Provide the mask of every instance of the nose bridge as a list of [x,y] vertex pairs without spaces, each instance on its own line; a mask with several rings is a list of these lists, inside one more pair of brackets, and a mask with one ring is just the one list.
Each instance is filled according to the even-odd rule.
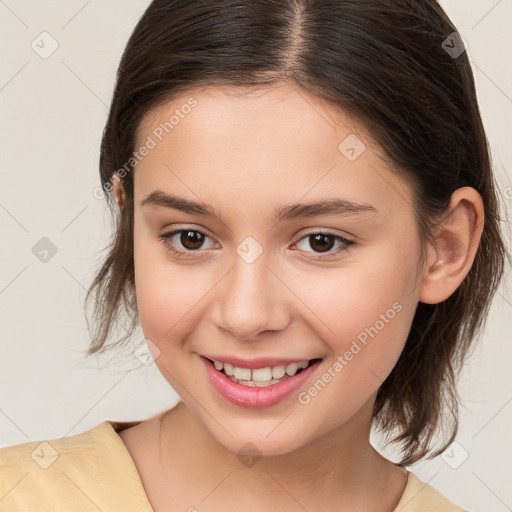
[[226,277],[224,285],[221,289],[220,304],[220,318],[217,323],[234,336],[240,339],[249,339],[257,337],[261,331],[278,330],[286,325],[287,315],[283,295],[283,286],[271,268],[272,263],[267,252],[253,237],[247,237],[236,249],[231,270]]

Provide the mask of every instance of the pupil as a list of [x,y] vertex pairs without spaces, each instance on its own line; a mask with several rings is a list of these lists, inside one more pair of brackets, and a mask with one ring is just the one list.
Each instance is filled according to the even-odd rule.
[[186,249],[192,250],[200,248],[203,242],[204,236],[200,233],[196,231],[185,231],[181,234],[180,241]]
[[[328,251],[332,249],[333,241],[332,237],[330,235],[324,234],[319,234],[312,236],[314,241],[311,245],[311,247],[315,249],[319,249],[319,252],[324,252]],[[316,244],[319,243],[319,247],[315,248],[314,245]],[[328,242],[329,238],[331,241],[331,243]]]

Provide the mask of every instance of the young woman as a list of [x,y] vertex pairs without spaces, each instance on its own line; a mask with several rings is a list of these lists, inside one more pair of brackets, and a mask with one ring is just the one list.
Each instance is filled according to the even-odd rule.
[[[95,298],[97,321],[89,355],[106,350],[111,327],[125,306],[135,327],[139,320],[154,362],[181,399],[175,407],[140,422],[107,421],[82,434],[40,443],[27,443],[1,450],[1,495],[6,510],[269,511],[459,511],[463,510],[405,468],[414,462],[441,454],[457,433],[456,375],[484,320],[502,275],[506,251],[500,234],[497,198],[472,73],[461,37],[435,0],[194,0],[153,0],[134,30],[123,55],[101,148],[100,171],[102,186],[118,223],[110,253],[88,292]],[[372,426],[402,447],[403,458],[398,465],[380,455],[368,441]],[[448,426],[450,435],[436,446],[435,433]]]

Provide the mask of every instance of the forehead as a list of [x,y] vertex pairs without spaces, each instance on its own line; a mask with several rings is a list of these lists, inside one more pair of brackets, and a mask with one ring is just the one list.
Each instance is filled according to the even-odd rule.
[[145,116],[138,130],[136,148],[140,148],[151,139],[153,147],[135,167],[135,188],[139,196],[146,195],[156,189],[179,191],[191,199],[198,195],[206,202],[216,204],[224,194],[235,194],[241,203],[259,205],[262,201],[280,204],[294,200],[323,198],[327,195],[340,194],[347,199],[371,201],[380,209],[412,206],[412,190],[409,184],[392,172],[382,157],[384,153],[364,127],[346,112],[297,86],[289,84],[262,88],[226,86],[211,86],[193,89],[162,104]]
[[233,130],[240,136],[252,136],[255,144],[259,141],[264,142],[263,132],[272,135],[284,127],[293,130],[281,133],[281,138],[288,136],[298,142],[309,141],[306,147],[313,146],[318,138],[323,138],[327,129],[335,130],[338,125],[352,133],[358,132],[368,139],[372,138],[370,134],[364,132],[363,126],[341,108],[314,95],[295,84],[281,83],[270,86],[257,87],[219,85],[194,88],[160,104],[145,116],[139,126],[137,142],[141,143],[146,134],[159,125],[171,122],[172,126],[171,131],[177,131],[178,124],[188,124],[192,122],[183,123],[186,119],[191,118],[201,125],[201,132],[211,138],[221,127],[224,135],[229,130]]

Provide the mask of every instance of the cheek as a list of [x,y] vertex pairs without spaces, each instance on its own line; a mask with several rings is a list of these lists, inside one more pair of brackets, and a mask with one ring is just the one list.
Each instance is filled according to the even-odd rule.
[[189,321],[188,311],[192,310],[190,316],[193,316],[193,305],[200,299],[200,291],[190,282],[189,275],[178,266],[168,261],[163,245],[148,234],[138,232],[136,223],[134,236],[135,284],[138,310],[141,324],[145,337],[151,339],[156,345],[161,346],[164,338],[170,335],[174,336],[176,331],[183,330]]
[[[346,381],[353,387],[361,391],[366,388],[376,389],[385,379],[393,369],[403,349],[408,336],[417,306],[417,295],[415,291],[416,256],[410,248],[403,252],[398,245],[372,259],[373,263],[359,268],[358,271],[346,276],[345,283],[345,293],[338,290],[339,304],[336,316],[333,310],[333,330],[337,333],[333,347],[338,355],[342,356]],[[332,288],[331,293],[336,293]]]
[[190,273],[169,263],[165,264],[146,265],[142,259],[135,265],[135,280],[138,308],[141,325],[146,337],[153,338],[158,345],[170,336],[174,339],[181,339],[184,333],[196,326],[200,317],[201,299],[207,291],[206,286],[207,281],[198,279],[195,274],[193,279]]
[[361,370],[357,377],[374,373],[383,379],[389,374],[402,351],[409,332],[417,304],[415,289],[416,262],[419,256],[413,247],[404,248],[396,240],[385,247],[381,246],[373,252],[369,250],[351,266],[331,270],[328,274],[325,270],[305,275],[295,281],[297,294],[315,315],[307,315],[313,325],[313,330],[319,333],[328,346],[333,360],[341,355],[351,368],[349,372]]

